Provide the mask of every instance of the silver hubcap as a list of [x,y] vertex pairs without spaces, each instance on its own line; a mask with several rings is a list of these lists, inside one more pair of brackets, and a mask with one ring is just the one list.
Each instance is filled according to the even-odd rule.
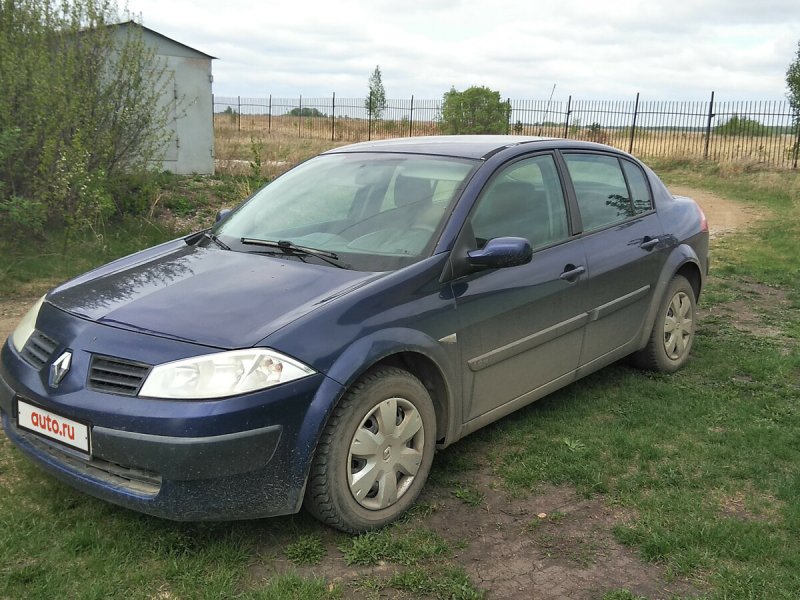
[[667,356],[673,360],[678,360],[687,352],[693,332],[693,317],[691,300],[685,292],[678,292],[672,299],[668,307],[664,325],[664,345]]
[[349,452],[349,487],[356,501],[364,507],[373,510],[383,509],[397,502],[410,488],[422,462],[424,443],[424,429],[420,414],[412,403],[402,398],[390,398],[375,406],[362,421],[351,440]]

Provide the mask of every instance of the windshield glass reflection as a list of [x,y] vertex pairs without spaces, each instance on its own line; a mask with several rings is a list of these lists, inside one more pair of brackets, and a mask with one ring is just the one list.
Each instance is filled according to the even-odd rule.
[[294,245],[332,252],[343,257],[348,266],[361,270],[384,271],[406,266],[430,255],[449,209],[461,191],[476,162],[470,160],[418,155],[347,153],[321,156],[304,163],[263,188],[233,214],[215,227],[214,232],[235,249],[242,251],[259,251],[241,244],[243,238],[279,242],[290,242]]

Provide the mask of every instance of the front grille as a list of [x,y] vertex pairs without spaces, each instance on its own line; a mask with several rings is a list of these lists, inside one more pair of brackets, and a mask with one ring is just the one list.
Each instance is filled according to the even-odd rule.
[[144,382],[151,368],[149,365],[112,357],[94,355],[91,360],[88,383],[89,390],[129,396],[136,396]]
[[30,336],[23,348],[21,354],[24,360],[37,369],[40,369],[50,360],[59,343],[36,329]]
[[16,433],[41,452],[45,453],[54,460],[68,467],[72,470],[102,481],[115,487],[124,489],[133,493],[146,496],[155,496],[159,493],[163,479],[158,473],[141,469],[123,466],[94,457],[88,460],[78,457],[56,445],[27,432],[18,429]]

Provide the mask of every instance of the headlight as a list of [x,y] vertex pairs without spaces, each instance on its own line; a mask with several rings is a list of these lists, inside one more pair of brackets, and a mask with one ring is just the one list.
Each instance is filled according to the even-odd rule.
[[12,334],[12,340],[13,346],[20,353],[31,335],[35,331],[35,326],[39,311],[46,297],[42,296],[29,310],[24,316]]
[[246,393],[305,377],[314,373],[313,369],[295,360],[268,349],[258,348],[217,353],[156,365],[149,374],[139,393],[141,397],[185,399],[200,399],[219,398]]

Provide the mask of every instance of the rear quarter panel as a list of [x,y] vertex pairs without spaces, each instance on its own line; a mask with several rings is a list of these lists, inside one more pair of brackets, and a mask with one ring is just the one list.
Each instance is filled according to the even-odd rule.
[[699,299],[709,268],[709,241],[708,230],[702,210],[693,199],[687,197],[673,196],[657,175],[646,168],[653,192],[655,206],[664,232],[662,243],[666,245],[669,253],[659,277],[651,308],[643,332],[641,347],[645,345],[652,329],[658,307],[670,282],[677,272],[682,270],[696,275],[696,292]]

